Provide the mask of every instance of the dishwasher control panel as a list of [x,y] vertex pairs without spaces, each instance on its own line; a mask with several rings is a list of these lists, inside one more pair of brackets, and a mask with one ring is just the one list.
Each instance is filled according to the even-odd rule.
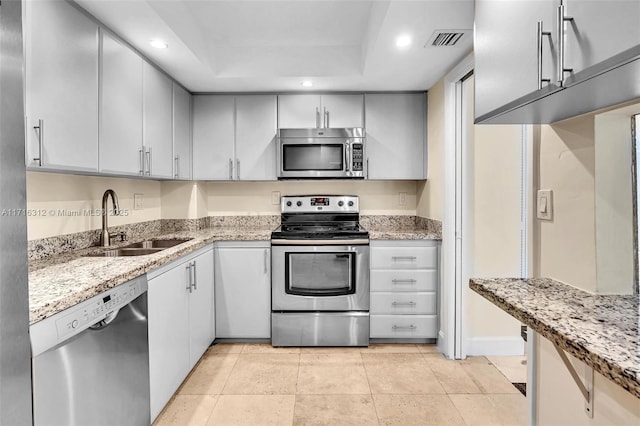
[[146,274],[102,293],[63,311],[32,325],[30,329],[32,349],[35,355],[79,333],[105,318],[110,313],[115,311],[128,304],[148,290]]

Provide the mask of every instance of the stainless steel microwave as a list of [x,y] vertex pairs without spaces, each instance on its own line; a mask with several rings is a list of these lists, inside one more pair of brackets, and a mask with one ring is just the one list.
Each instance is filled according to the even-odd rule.
[[363,179],[366,175],[365,145],[364,128],[313,128],[309,129],[278,129],[278,179],[320,179],[324,178],[347,179]]

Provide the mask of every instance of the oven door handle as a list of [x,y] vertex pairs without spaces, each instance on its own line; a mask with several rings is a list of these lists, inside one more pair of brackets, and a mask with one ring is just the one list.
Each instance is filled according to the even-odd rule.
[[276,239],[272,239],[271,242],[272,245],[301,245],[305,246],[320,245],[363,245],[369,245],[369,239],[358,239],[334,240],[330,239],[326,240],[311,239],[305,240],[298,240]]

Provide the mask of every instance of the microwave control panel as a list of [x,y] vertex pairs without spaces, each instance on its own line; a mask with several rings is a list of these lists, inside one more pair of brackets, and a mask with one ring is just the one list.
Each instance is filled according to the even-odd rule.
[[361,172],[363,171],[363,164],[364,158],[363,143],[353,143],[351,147],[352,167],[352,171]]

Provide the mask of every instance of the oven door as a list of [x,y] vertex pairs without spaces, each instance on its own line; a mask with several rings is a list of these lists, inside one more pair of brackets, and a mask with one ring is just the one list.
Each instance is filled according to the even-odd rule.
[[369,245],[272,245],[272,311],[369,311]]
[[340,138],[315,139],[311,138],[291,138],[285,140],[281,139],[279,143],[279,159],[278,178],[282,179],[299,178],[342,178],[347,177],[349,168],[348,149],[348,140]]

